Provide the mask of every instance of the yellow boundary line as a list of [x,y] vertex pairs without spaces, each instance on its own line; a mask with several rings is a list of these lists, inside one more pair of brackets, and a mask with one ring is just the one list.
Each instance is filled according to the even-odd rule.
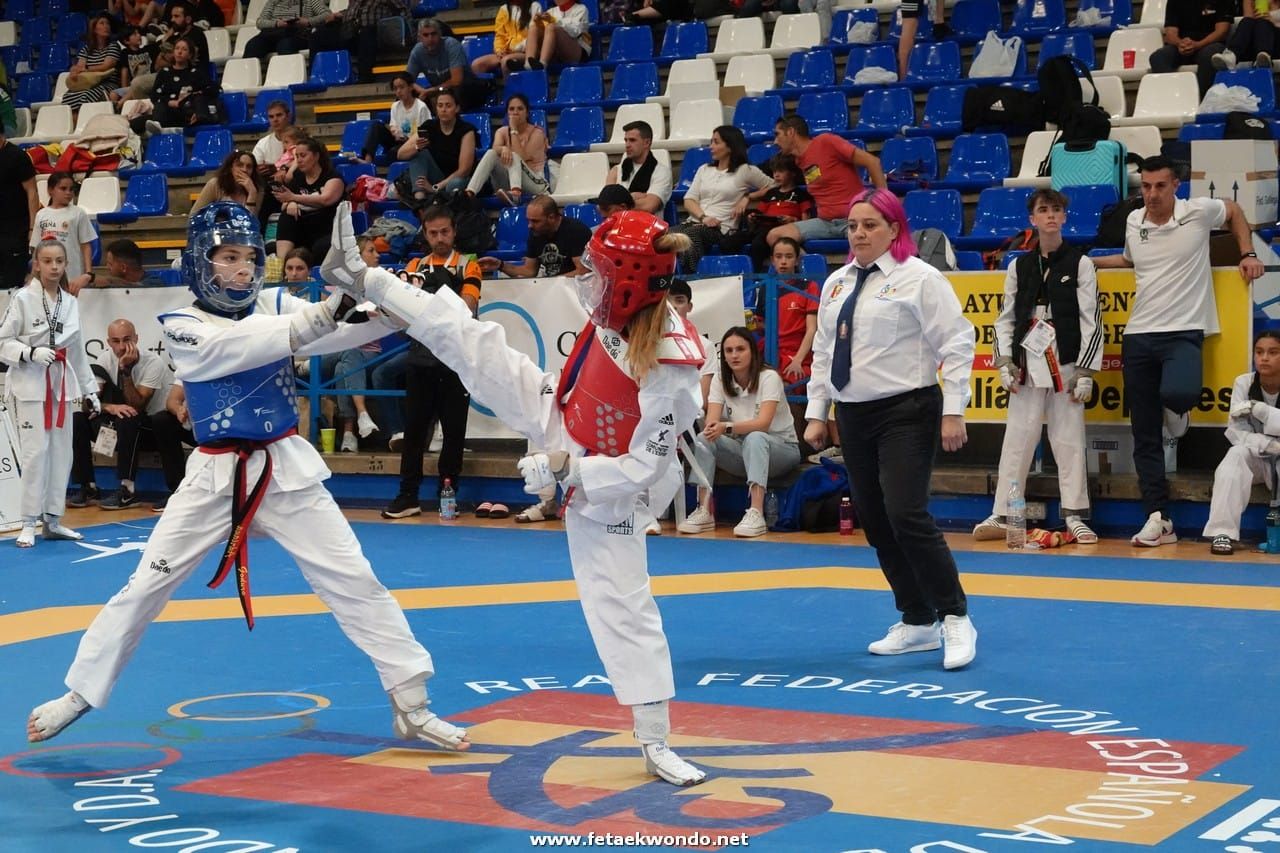
[[[1274,612],[1280,611],[1280,588],[1213,584],[1068,578],[966,573],[962,575],[967,593],[977,596],[1141,605],[1212,608]],[[651,582],[656,595],[692,595],[789,589],[842,589],[888,591],[879,568],[818,567],[812,568],[695,574],[654,577]],[[575,601],[578,593],[573,580],[405,589],[391,592],[405,610],[412,610]],[[0,616],[0,647],[85,630],[101,605],[70,605],[45,608]],[[160,623],[243,618],[238,601],[233,598],[171,601],[157,619]],[[254,597],[254,611],[257,618],[322,614],[328,610],[315,595],[310,593]]]

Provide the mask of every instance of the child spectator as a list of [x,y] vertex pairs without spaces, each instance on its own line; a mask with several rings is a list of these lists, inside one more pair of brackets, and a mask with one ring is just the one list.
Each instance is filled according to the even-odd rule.
[[307,248],[299,247],[291,250],[284,259],[283,267],[284,283],[291,286],[291,292],[306,291],[306,285],[312,278],[311,272],[315,262],[311,253]]
[[531,21],[542,16],[543,11],[542,4],[528,0],[512,0],[499,7],[494,24],[494,53],[481,56],[472,61],[471,69],[476,75],[497,72],[505,76],[525,68],[528,32]]
[[35,248],[46,238],[56,239],[63,247],[66,253],[67,290],[74,297],[83,287],[93,282],[95,277],[92,271],[92,242],[97,236],[88,214],[74,203],[77,186],[71,174],[64,172],[53,172],[48,181],[49,204],[38,211],[30,240],[30,247]]
[[775,185],[768,190],[755,207],[747,211],[746,225],[741,237],[735,237],[744,243],[750,243],[750,252],[756,271],[764,271],[772,253],[766,238],[772,228],[810,218],[814,210],[814,201],[804,186],[804,178],[800,168],[794,157],[789,155],[778,155],[771,162],[770,168]]
[[432,115],[427,105],[416,97],[412,78],[405,72],[399,72],[393,76],[390,86],[395,98],[390,108],[390,117],[387,123],[374,122],[370,127],[362,146],[358,160],[365,163],[372,163],[379,146],[388,152],[397,151],[413,131],[431,119]]
[[[783,378],[791,384],[808,378],[812,359],[812,345],[816,333],[818,302],[820,295],[820,284],[799,277],[799,264],[803,251],[798,241],[785,237],[778,239],[773,248],[773,266],[781,285],[796,289],[790,290],[779,287],[777,304],[778,360]],[[762,328],[770,307],[764,304],[766,290],[761,286],[757,291],[756,317],[758,330]],[[764,338],[762,334],[760,344],[763,353]]]
[[[368,389],[366,369],[369,362],[377,358],[381,351],[381,338],[348,350],[322,356],[322,374],[334,379],[335,387],[349,393],[337,394],[337,408],[343,419],[343,435],[340,447],[340,452],[357,452],[359,448],[356,433],[362,438],[368,438],[379,428],[368,413],[365,394],[359,393]],[[361,237],[356,239],[363,259],[371,268],[380,265],[379,256],[372,237]]]

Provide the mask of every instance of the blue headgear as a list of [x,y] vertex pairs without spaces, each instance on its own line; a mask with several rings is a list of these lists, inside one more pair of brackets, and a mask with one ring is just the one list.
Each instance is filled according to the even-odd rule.
[[[257,219],[242,204],[226,201],[217,201],[201,209],[192,215],[189,223],[187,247],[182,256],[183,273],[191,290],[202,303],[220,312],[235,314],[252,307],[262,287],[266,254]],[[245,246],[254,249],[256,254],[254,275],[247,289],[236,289],[233,283],[225,283],[217,277],[210,259],[211,253],[221,245]]]

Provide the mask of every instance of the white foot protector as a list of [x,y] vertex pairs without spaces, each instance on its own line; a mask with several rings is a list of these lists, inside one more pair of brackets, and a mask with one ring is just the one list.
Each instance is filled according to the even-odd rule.
[[34,524],[24,524],[21,528],[20,532],[16,540],[16,546],[20,548],[30,548],[35,545],[36,529]]
[[62,525],[59,519],[54,517],[46,517],[44,525],[44,538],[47,540],[66,540],[77,541],[83,539],[83,535],[77,531]]
[[698,784],[706,780],[706,773],[678,756],[667,744],[665,740],[655,743],[642,744],[642,750],[645,760],[646,771],[674,785],[684,787]]
[[393,708],[393,729],[397,737],[404,740],[425,742],[449,751],[465,751],[472,745],[466,740],[467,730],[452,724],[430,711],[425,683],[420,682],[415,686],[402,685],[389,693]]
[[33,709],[27,722],[27,734],[29,742],[38,742],[50,739],[91,710],[91,706],[73,690],[62,696],[40,705]]

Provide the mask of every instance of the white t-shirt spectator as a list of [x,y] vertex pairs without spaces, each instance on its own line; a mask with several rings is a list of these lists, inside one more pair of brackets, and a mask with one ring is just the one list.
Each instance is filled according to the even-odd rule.
[[415,99],[411,107],[407,109],[398,99],[391,105],[390,116],[388,126],[394,131],[398,130],[404,137],[408,137],[413,129],[418,128],[433,117],[428,106],[420,100]]
[[273,133],[268,133],[255,144],[253,154],[259,166],[266,164],[273,165],[279,161],[284,152],[284,143]]
[[[165,410],[165,406],[170,387],[174,381],[173,372],[161,357],[152,352],[140,349],[138,362],[132,367],[131,376],[135,387],[155,389],[149,399],[145,411],[145,415],[153,415]],[[113,351],[108,346],[97,356],[96,363],[116,383],[119,379],[119,362]]]
[[757,417],[763,402],[772,400],[778,403],[767,433],[790,443],[798,442],[793,416],[787,402],[784,383],[780,375],[772,369],[767,368],[761,371],[755,394],[747,393],[734,381],[735,396],[730,397],[726,395],[718,369],[713,376],[708,397],[709,404],[719,403],[723,405],[721,421],[733,422],[753,419]]
[[1226,218],[1225,206],[1221,199],[1196,198],[1175,201],[1172,218],[1163,225],[1156,226],[1146,221],[1144,208],[1131,212],[1127,218],[1124,257],[1134,264],[1136,283],[1135,298],[1125,332],[1131,334],[1203,330],[1206,336],[1218,334],[1219,326],[1209,255],[1210,231],[1223,228]]
[[744,164],[732,172],[720,169],[715,164],[705,164],[698,169],[686,195],[686,199],[691,199],[699,205],[704,215],[719,220],[721,233],[728,233],[736,229],[737,223],[733,213],[734,206],[750,192],[774,185],[775,181],[754,165]]
[[67,267],[66,272],[68,280],[73,280],[85,272],[81,247],[93,241],[97,237],[88,214],[81,208],[73,204],[63,208],[44,207],[38,211],[30,240],[30,246],[34,249],[44,236],[53,236],[64,246],[67,256]]

